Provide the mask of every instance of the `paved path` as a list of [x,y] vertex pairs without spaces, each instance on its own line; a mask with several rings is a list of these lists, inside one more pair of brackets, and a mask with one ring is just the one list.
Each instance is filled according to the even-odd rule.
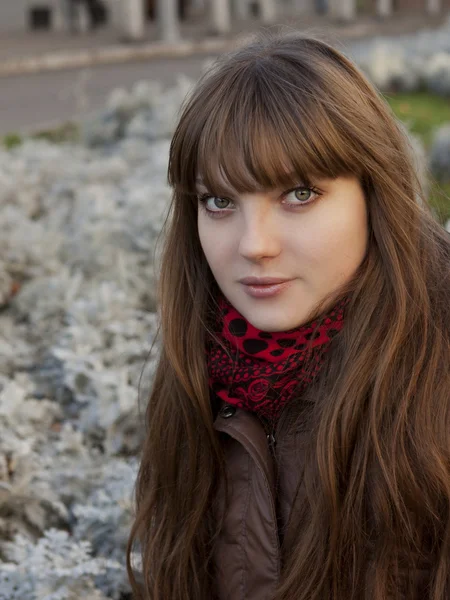
[[146,63],[142,62],[54,72],[47,72],[31,75],[24,75],[0,79],[0,135],[12,132],[24,133],[53,126],[77,116],[81,116],[103,107],[109,92],[116,87],[131,88],[136,81],[143,79],[156,79],[168,85],[175,81],[177,74],[182,73],[193,78],[199,78],[206,57],[189,57],[182,59],[159,59]]

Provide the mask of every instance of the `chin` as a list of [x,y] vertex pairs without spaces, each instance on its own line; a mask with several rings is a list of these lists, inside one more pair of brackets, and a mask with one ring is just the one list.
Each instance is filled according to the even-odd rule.
[[254,314],[246,318],[254,327],[262,331],[273,333],[274,332],[281,332],[288,331],[292,329],[296,328],[306,323],[306,321],[300,317],[297,319],[289,319],[282,318],[278,319],[270,318],[255,318]]

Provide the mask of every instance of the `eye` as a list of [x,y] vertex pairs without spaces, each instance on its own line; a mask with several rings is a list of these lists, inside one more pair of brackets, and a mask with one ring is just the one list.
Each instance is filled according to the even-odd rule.
[[294,206],[300,206],[309,204],[316,200],[320,193],[318,190],[312,187],[301,186],[288,191],[284,195],[285,198],[290,200],[286,204]]
[[213,196],[208,194],[204,194],[197,197],[200,204],[207,212],[212,213],[219,213],[224,210],[230,208],[231,200],[224,198]]

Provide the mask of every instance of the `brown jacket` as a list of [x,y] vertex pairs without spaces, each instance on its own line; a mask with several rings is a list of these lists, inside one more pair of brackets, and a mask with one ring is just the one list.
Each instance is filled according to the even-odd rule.
[[[295,491],[303,470],[301,446],[307,439],[308,432],[297,432],[290,438],[277,439],[277,431],[273,440],[271,432],[267,433],[262,422],[256,415],[220,401],[214,428],[219,434],[225,452],[228,475],[231,490],[229,507],[226,512],[224,526],[217,543],[214,558],[216,570],[217,600],[271,600],[279,582],[281,562],[280,549],[280,539],[287,524]],[[425,590],[428,571],[418,569],[414,575],[414,584],[417,594],[414,598],[409,596],[403,600],[424,600],[428,597]],[[298,502],[305,493],[301,485],[299,492]],[[396,594],[391,600],[397,600],[404,597]],[[372,596],[368,590],[367,600]]]

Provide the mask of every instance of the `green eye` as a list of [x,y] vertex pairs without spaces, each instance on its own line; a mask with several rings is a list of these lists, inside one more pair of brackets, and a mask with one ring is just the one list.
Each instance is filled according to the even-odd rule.
[[211,195],[212,194],[204,194],[197,197],[202,208],[211,216],[215,216],[226,215],[225,210],[232,208],[233,203],[229,199]]
[[219,209],[223,209],[227,208],[227,206],[229,202],[230,201],[225,198],[213,197],[212,198],[214,202],[214,207]]
[[284,197],[286,201],[284,203],[292,207],[300,208],[311,204],[316,201],[321,194],[321,192],[315,188],[303,186],[300,186],[285,193]]
[[299,188],[293,192],[296,199],[304,201],[306,201],[310,199],[312,192],[312,190],[307,188]]

